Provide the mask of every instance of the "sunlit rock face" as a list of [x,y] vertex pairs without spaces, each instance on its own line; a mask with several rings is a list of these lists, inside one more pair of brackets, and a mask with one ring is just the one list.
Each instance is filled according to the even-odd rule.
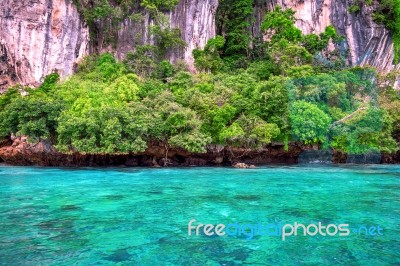
[[[208,40],[214,37],[216,32],[215,27],[215,16],[218,5],[218,0],[181,0],[175,8],[169,12],[164,13],[168,20],[170,27],[180,29],[182,39],[187,43],[185,47],[170,50],[167,55],[171,62],[176,62],[182,60],[188,65],[191,70],[194,70],[194,61],[192,55],[193,48],[204,48]],[[140,22],[127,18],[121,23],[118,35],[116,54],[119,59],[123,59],[127,52],[134,50],[136,45],[150,44],[154,44],[153,36],[149,34],[151,26],[154,26],[154,21],[149,15],[145,13],[144,17]]]
[[[148,44],[154,44],[149,29],[155,23],[146,12],[143,20],[137,21],[127,18],[120,24],[115,47],[95,47],[96,40],[89,40],[89,30],[85,25],[72,0],[2,0],[0,12],[0,93],[10,86],[19,83],[30,86],[36,86],[40,84],[45,76],[55,71],[64,77],[72,74],[78,61],[92,50],[103,52],[112,52],[121,60],[125,57],[126,53],[134,50],[137,45]],[[167,56],[173,63],[182,60],[187,63],[190,69],[194,71],[194,63],[191,51],[196,48],[203,48],[209,39],[215,37],[215,15],[218,4],[218,0],[181,0],[174,10],[165,13],[171,28],[179,28],[186,46],[168,51]]]
[[72,74],[76,64],[81,58],[89,53],[89,34],[71,0],[2,0],[0,7],[0,90],[3,90],[11,85],[18,83],[30,86],[35,86],[39,84],[43,81],[43,77],[55,71],[59,73],[62,78]]
[[266,0],[257,0],[255,11],[255,20],[253,28],[254,34],[259,34],[259,26],[267,10],[272,10],[277,4],[285,8],[290,8],[296,11],[296,26],[301,29],[304,34],[323,32],[328,25],[333,25],[341,36],[345,36],[345,42],[341,48],[347,50],[349,54],[347,59],[349,64],[354,65],[369,65],[374,66],[380,71],[387,72],[394,69],[400,69],[400,65],[393,65],[394,49],[391,34],[383,25],[379,25],[374,22],[371,17],[373,10],[373,6],[362,5],[360,12],[353,14],[348,13],[348,8],[353,2],[349,0],[276,0],[272,1]]
[[[137,45],[154,44],[153,37],[150,33],[150,29],[154,22],[138,3],[136,12],[144,14],[140,21],[136,20],[130,16],[119,24],[116,40],[113,46],[95,47],[96,40],[89,40],[89,30],[71,0],[2,0],[0,7],[0,93],[13,84],[20,83],[24,85],[35,86],[39,85],[45,76],[56,71],[63,77],[70,75],[74,72],[77,62],[91,51],[108,52],[114,53],[118,59],[123,60],[128,52],[133,51]],[[387,72],[395,68],[400,69],[400,65],[392,65],[394,55],[391,33],[381,25],[374,23],[371,18],[373,8],[363,5],[361,11],[356,14],[350,14],[347,9],[352,0],[255,0],[254,21],[251,29],[254,36],[260,35],[260,25],[266,12],[278,5],[295,10],[297,19],[296,24],[304,33],[321,33],[327,25],[332,25],[346,38],[340,48],[348,53],[347,60],[350,65],[371,65],[377,67],[379,71]],[[167,52],[167,57],[172,63],[182,60],[194,71],[193,49],[204,47],[209,39],[215,37],[216,31],[215,15],[218,7],[218,0],[181,0],[173,10],[164,13],[171,28],[179,28],[186,46],[181,48],[171,49]]]
[[171,24],[174,27],[180,28],[183,34],[183,38],[187,45],[180,53],[172,56],[175,59],[182,58],[187,62],[192,70],[194,64],[192,54],[193,49],[198,48],[204,48],[208,40],[214,37],[216,33],[215,24],[215,16],[218,5],[218,0],[185,0],[180,2],[180,3],[175,10],[170,16]]

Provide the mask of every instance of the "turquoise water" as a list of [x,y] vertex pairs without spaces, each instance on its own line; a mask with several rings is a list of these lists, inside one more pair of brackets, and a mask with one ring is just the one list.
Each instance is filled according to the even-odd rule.
[[[126,168],[114,169],[69,169],[17,167],[0,166],[0,265],[270,265],[339,265],[400,265],[400,166],[320,166],[316,167],[300,166],[281,166],[252,169],[206,168],[163,169]],[[350,228],[381,226],[384,230],[382,235],[373,236],[352,232],[347,236],[289,236],[284,242],[280,236],[255,236],[248,241],[245,236],[207,236],[203,233],[188,235],[188,221],[195,218],[196,223],[227,224],[231,223],[254,224],[258,222],[311,223],[335,224],[348,223]]]

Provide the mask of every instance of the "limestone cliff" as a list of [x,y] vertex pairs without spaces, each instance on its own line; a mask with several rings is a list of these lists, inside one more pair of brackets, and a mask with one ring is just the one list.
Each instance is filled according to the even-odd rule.
[[[25,0],[19,1],[3,0],[0,11],[0,92],[11,85],[18,83],[25,85],[34,86],[38,85],[47,74],[57,71],[62,78],[73,73],[76,63],[84,56],[95,50],[102,52],[109,51],[114,53],[119,59],[123,59],[127,52],[134,50],[136,45],[147,44],[152,44],[152,37],[149,33],[149,27],[155,23],[146,11],[142,20],[137,21],[129,16],[120,23],[115,46],[95,47],[96,40],[89,40],[89,31],[72,0]],[[179,28],[186,44],[184,48],[175,49],[167,54],[168,58],[174,62],[181,58],[193,69],[192,49],[205,46],[207,40],[215,36],[215,15],[218,4],[218,0],[182,0],[173,10],[165,13],[171,28]],[[134,12],[140,11],[141,8],[139,4]]]
[[66,76],[72,74],[76,63],[79,59],[88,54],[89,35],[87,29],[83,24],[76,9],[71,0],[3,0],[0,9],[0,91],[5,88],[15,83],[20,83],[24,85],[34,86],[38,85],[47,74],[56,71],[62,76]]
[[[218,0],[181,0],[177,6],[171,11],[164,14],[168,19],[169,26],[180,30],[182,39],[186,43],[186,47],[181,48],[170,51],[167,55],[171,62],[175,62],[180,59],[185,61],[192,70],[194,64],[192,54],[193,49],[198,48],[203,48],[209,39],[215,37],[215,15],[218,5]],[[122,59],[125,57],[126,53],[135,49],[135,45],[140,44],[153,44],[152,36],[149,33],[149,26],[154,25],[154,21],[149,14],[145,12],[145,18],[138,22],[128,17],[121,24],[119,28],[116,52],[117,58]]]
[[285,8],[290,8],[296,11],[296,26],[301,29],[304,34],[323,32],[328,25],[333,25],[341,36],[346,37],[342,49],[349,50],[348,63],[352,65],[370,65],[374,66],[380,71],[387,72],[394,69],[400,69],[400,65],[393,65],[394,51],[391,32],[386,29],[383,25],[378,25],[373,21],[371,16],[375,6],[362,5],[360,12],[354,13],[349,13],[348,8],[352,5],[352,1],[348,0],[276,0],[272,1],[266,0],[258,0],[255,9],[255,21],[253,27],[253,32],[255,35],[259,34],[259,27],[264,15],[268,10],[272,10],[277,4]]
[[[33,86],[40,84],[44,76],[56,70],[62,78],[73,73],[76,63],[84,56],[90,53],[93,49],[94,40],[89,41],[89,31],[72,0],[3,0],[0,9],[0,92],[11,85],[17,83]],[[349,51],[348,64],[373,65],[381,71],[389,71],[400,66],[393,66],[393,45],[390,32],[382,26],[373,22],[371,18],[373,7],[363,6],[360,12],[351,15],[348,11],[351,0],[255,0],[253,34],[258,36],[261,22],[265,13],[278,5],[295,10],[298,19],[296,24],[305,33],[318,33],[324,30],[327,25],[333,24],[338,32],[346,38],[342,48]],[[215,36],[215,16],[218,5],[218,0],[181,0],[175,8],[165,14],[171,27],[180,29],[186,47],[169,51],[167,55],[172,62],[182,58],[193,69],[192,49],[205,46],[207,40]],[[138,21],[129,16],[119,24],[115,45],[101,48],[100,51],[112,51],[119,59],[123,59],[127,52],[134,50],[137,44],[152,43],[152,37],[149,33],[149,27],[155,23],[145,11],[144,20]]]

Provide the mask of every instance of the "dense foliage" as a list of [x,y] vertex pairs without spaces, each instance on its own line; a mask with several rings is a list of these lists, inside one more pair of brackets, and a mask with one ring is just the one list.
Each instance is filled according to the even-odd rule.
[[220,49],[224,54],[225,67],[230,68],[247,67],[248,59],[252,57],[252,53],[251,46],[254,41],[252,37],[251,27],[253,22],[253,0],[220,0],[216,16],[217,28],[217,33],[220,35],[225,37],[226,41]]
[[[224,37],[218,36],[210,40],[204,49],[196,49],[193,53],[198,74],[188,73],[184,66],[170,64],[155,53],[153,46],[141,46],[122,63],[118,62],[109,54],[89,57],[79,65],[77,73],[65,81],[59,81],[57,73],[47,76],[41,87],[34,89],[17,86],[0,97],[0,138],[12,135],[29,135],[31,142],[47,138],[60,150],[65,152],[102,153],[116,153],[143,152],[151,145],[161,145],[165,148],[166,156],[170,147],[180,147],[192,152],[204,152],[209,143],[249,148],[258,148],[276,141],[286,145],[293,141],[333,148],[347,153],[363,153],[371,151],[393,152],[398,150],[398,138],[400,131],[400,96],[390,86],[378,91],[376,71],[371,68],[347,68],[342,65],[340,56],[330,56],[336,52],[327,50],[328,43],[340,41],[333,27],[327,27],[325,32],[319,35],[304,35],[294,25],[294,13],[290,10],[277,9],[269,13],[261,26],[267,38],[258,46],[240,46],[242,38],[235,39],[233,33]],[[231,63],[234,54],[242,54],[247,60],[245,65]],[[248,26],[235,23],[233,23],[243,29]]]

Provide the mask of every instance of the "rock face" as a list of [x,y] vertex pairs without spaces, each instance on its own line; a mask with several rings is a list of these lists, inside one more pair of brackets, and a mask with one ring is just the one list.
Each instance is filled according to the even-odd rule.
[[160,167],[161,166],[230,166],[234,165],[239,168],[255,168],[255,165],[283,163],[292,164],[296,164],[299,156],[304,150],[310,149],[309,146],[294,143],[289,145],[289,150],[285,151],[283,145],[272,145],[263,149],[253,150],[240,148],[228,147],[217,150],[209,147],[206,153],[191,153],[182,149],[169,149],[167,163],[165,163],[165,150],[163,146],[151,146],[145,152],[138,154],[87,154],[73,153],[69,154],[58,152],[48,141],[43,141],[36,143],[29,143],[27,137],[13,137],[15,138],[0,143],[0,163],[4,162],[11,165],[29,165],[52,166],[140,166]]
[[56,71],[63,77],[73,74],[76,62],[89,52],[89,34],[87,29],[83,24],[77,11],[71,0],[2,0],[0,7],[0,92],[14,83],[20,83],[24,85],[35,86],[39,84],[46,75]]
[[[43,81],[43,77],[55,71],[64,77],[72,74],[76,64],[81,58],[89,53],[89,31],[71,0],[2,0],[0,12],[0,93],[10,86],[16,83],[31,86],[37,86]],[[194,70],[192,52],[194,48],[203,48],[208,40],[215,36],[215,15],[219,0],[181,0],[174,10],[165,13],[171,28],[180,28],[182,35],[182,39],[187,43],[186,47],[170,51],[167,55],[172,62],[183,60]],[[118,39],[114,48],[102,48],[101,51],[111,51],[120,59],[124,58],[127,52],[134,50],[136,45],[147,44],[152,44],[152,37],[149,33],[149,27],[155,24],[147,13],[142,20],[138,21],[131,18],[125,19],[119,26]]]
[[[176,28],[180,29],[183,39],[187,47],[172,50],[167,55],[172,63],[181,60],[186,62],[191,70],[194,70],[194,63],[192,55],[193,48],[203,48],[209,39],[215,37],[215,16],[218,5],[218,0],[181,0],[174,10],[163,14],[168,18],[170,28]],[[120,24],[117,43],[116,54],[119,59],[123,59],[127,52],[134,50],[136,45],[149,44],[153,44],[152,36],[149,33],[149,28],[155,24],[147,12],[142,20],[138,21],[128,17]]]
[[215,24],[215,16],[218,5],[218,0],[184,0],[177,6],[174,12],[170,14],[171,26],[181,29],[183,35],[183,39],[187,45],[180,54],[172,56],[176,59],[180,58],[184,59],[193,70],[194,63],[192,53],[193,49],[198,48],[204,48],[208,40],[214,37],[216,33]]
[[[89,31],[71,0],[3,0],[0,9],[0,93],[10,86],[16,83],[33,86],[39,85],[43,77],[57,70],[62,78],[73,73],[76,63],[91,51],[89,43],[96,43],[89,40]],[[265,13],[278,5],[295,10],[297,18],[297,26],[305,33],[320,33],[329,25],[334,25],[338,32],[346,38],[340,49],[349,51],[348,62],[353,65],[371,65],[376,67],[381,71],[386,72],[396,68],[400,70],[400,65],[393,66],[393,45],[390,32],[381,25],[374,23],[371,18],[373,6],[362,5],[360,12],[352,14],[348,13],[348,7],[352,4],[352,0],[255,0],[254,21],[252,28],[253,36],[260,35],[260,25]],[[218,0],[181,0],[174,10],[165,13],[171,28],[179,28],[187,47],[170,50],[167,56],[172,61],[184,60],[194,71],[192,53],[193,48],[203,48],[208,40],[216,35],[215,16],[218,5]],[[149,15],[146,15],[139,21],[129,17],[120,23],[115,47],[102,47],[101,51],[113,51],[119,59],[123,59],[127,52],[134,50],[136,45],[153,43],[152,37],[149,33],[149,29],[154,23]]]
[[368,65],[375,66],[379,71],[386,72],[395,69],[400,69],[400,65],[393,65],[394,54],[394,50],[391,33],[382,25],[376,24],[371,17],[374,7],[363,4],[359,12],[350,14],[347,9],[353,4],[353,1],[347,0],[276,0],[272,1],[266,0],[258,0],[255,10],[255,21],[253,27],[253,34],[259,34],[259,26],[266,11],[271,10],[277,5],[281,6],[285,8],[290,8],[296,11],[296,26],[301,29],[304,34],[323,32],[328,25],[333,25],[341,36],[345,36],[345,41],[340,49],[349,51],[348,63],[352,65]]
[[[36,143],[29,143],[26,137],[15,137],[11,140],[0,141],[0,163],[5,163],[11,165],[63,166],[69,167],[88,166],[120,166],[133,167],[137,166],[154,167],[169,166],[167,167],[186,166],[232,166],[236,168],[255,168],[259,165],[273,164],[322,163],[354,163],[367,164],[374,163],[397,164],[400,162],[400,152],[393,154],[371,154],[352,156],[335,151],[331,152],[315,151],[312,146],[298,143],[291,143],[287,152],[282,144],[274,144],[261,149],[253,150],[240,148],[228,147],[221,149],[214,149],[209,146],[207,152],[201,154],[188,152],[182,149],[173,149],[169,150],[167,162],[165,164],[165,151],[163,146],[154,146],[150,147],[144,152],[140,154],[101,154],[59,153],[48,141],[43,141]],[[318,161],[308,159],[315,157],[315,152],[318,152]]]

